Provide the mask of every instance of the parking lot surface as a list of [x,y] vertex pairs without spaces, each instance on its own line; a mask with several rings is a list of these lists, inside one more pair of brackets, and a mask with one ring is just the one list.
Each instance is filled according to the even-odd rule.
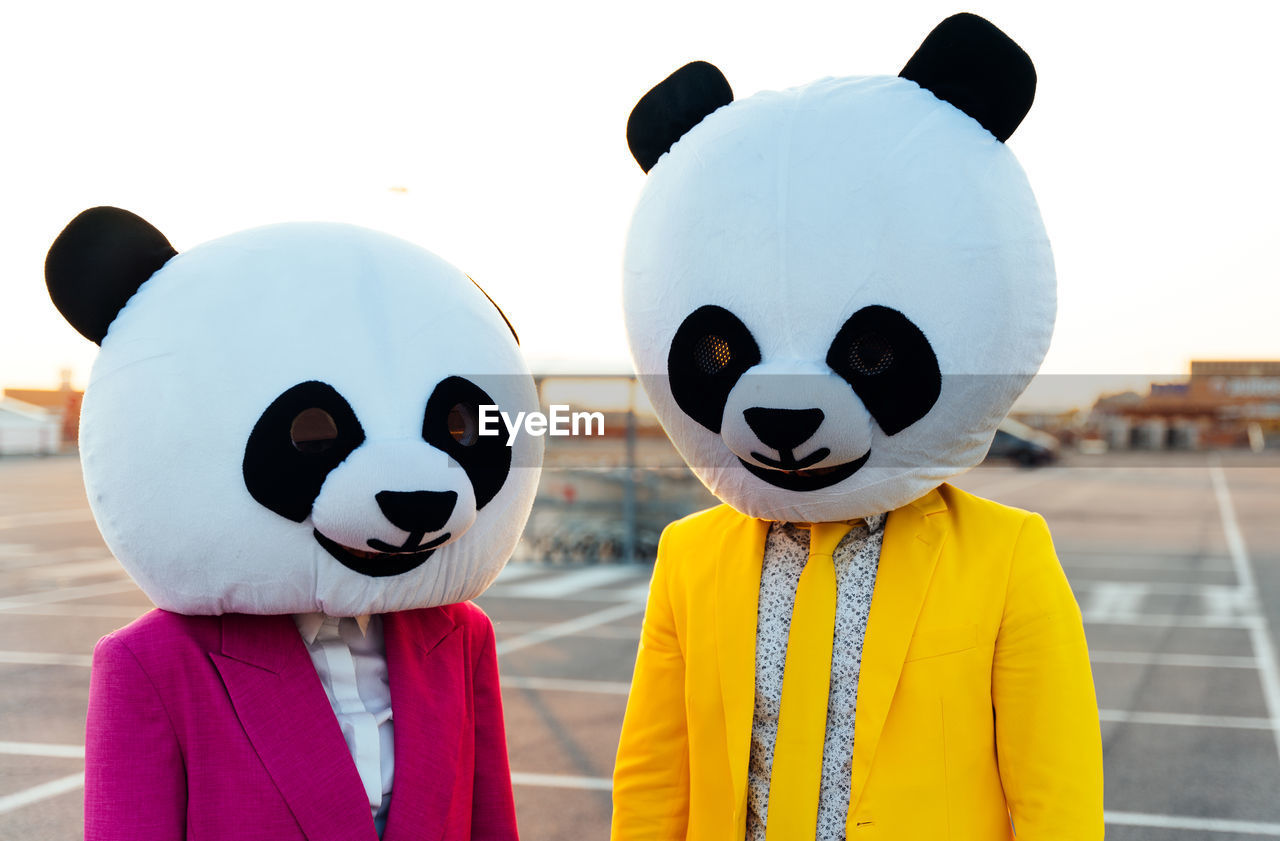
[[[956,483],[975,493],[1045,514],[1085,617],[1099,701],[1106,767],[1108,839],[1172,841],[1280,837],[1280,669],[1276,631],[1280,624],[1280,459],[1276,458],[1190,454],[1168,459],[1109,457],[1039,470],[981,467]],[[74,458],[0,461],[0,838],[33,841],[80,838],[84,720],[91,649],[99,637],[151,608],[104,547],[87,507]],[[648,566],[512,564],[479,601],[497,625],[510,753],[522,836],[527,841],[607,838],[611,768],[637,643],[649,573]]]

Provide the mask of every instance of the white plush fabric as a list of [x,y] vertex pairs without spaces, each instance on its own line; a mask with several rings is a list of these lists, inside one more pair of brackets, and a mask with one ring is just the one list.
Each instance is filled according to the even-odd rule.
[[[681,138],[653,167],[633,217],[626,248],[624,303],[633,359],[659,417],[681,454],[711,491],[744,514],[775,520],[832,522],[898,508],[982,460],[998,423],[1038,368],[1050,341],[1055,311],[1055,280],[1051,251],[1031,189],[1012,153],[972,118],[909,81],[894,77],[825,79],[797,89],[762,93],[718,109]],[[842,324],[856,311],[873,304],[903,312],[927,337],[942,370],[942,395],[926,416],[891,437],[879,428],[848,384],[826,366],[826,353]],[[704,304],[725,307],[745,323],[759,345],[763,362],[740,379],[727,401],[721,435],[694,421],[675,404],[666,374],[672,338],[685,317]],[[762,447],[742,418],[743,408],[822,408],[826,419],[802,450],[831,449],[819,467],[847,462],[871,451],[866,465],[833,487],[805,492],[780,489],[750,474],[739,461]]]
[[[157,606],[186,614],[320,612],[339,617],[447,604],[477,596],[497,576],[514,548],[532,505],[541,463],[542,439],[523,434],[514,442],[512,470],[495,498],[477,512],[474,493],[463,469],[421,437],[425,404],[437,383],[450,376],[469,377],[509,411],[537,409],[535,387],[512,335],[497,309],[463,273],[418,246],[384,234],[349,226],[317,223],[272,226],[239,233],[181,252],[145,282],[112,323],[93,370],[83,407],[81,447],[88,497],[108,546]],[[313,379],[332,385],[352,406],[367,438],[325,481],[311,518],[297,524],[256,502],[247,489],[241,467],[249,434],[267,406],[289,387]],[[458,503],[448,525],[452,538],[421,565],[405,574],[374,578],[344,567],[318,545],[313,528],[346,545],[362,549],[368,536],[399,544],[407,538],[381,514],[373,497],[383,491],[457,491]]]

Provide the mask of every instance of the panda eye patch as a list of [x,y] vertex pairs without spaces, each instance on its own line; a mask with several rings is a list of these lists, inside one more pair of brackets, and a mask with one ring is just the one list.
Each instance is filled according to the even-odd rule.
[[479,407],[499,405],[488,393],[470,380],[460,376],[450,376],[438,383],[427,401],[424,413],[422,436],[425,441],[446,454],[465,470],[475,495],[477,509],[481,508],[496,496],[505,483],[512,465],[512,452],[503,435],[479,436]]
[[310,454],[321,453],[331,448],[336,443],[338,436],[337,425],[332,416],[323,409],[313,407],[304,410],[295,417],[290,428],[290,437],[295,448],[300,452]]
[[701,425],[714,432],[720,432],[724,407],[732,389],[742,375],[761,361],[761,354],[752,334],[739,318],[725,308],[709,305],[699,308],[686,317],[675,334],[668,356],[668,375],[673,397],[682,410]]
[[924,417],[937,401],[941,391],[941,375],[936,356],[923,332],[904,314],[888,307],[873,305],[858,310],[841,327],[831,345],[826,358],[829,367],[850,384],[868,411],[887,435],[894,435]]
[[470,447],[478,441],[478,424],[475,411],[469,406],[461,402],[452,407],[447,417],[448,431],[453,440],[465,447]]
[[307,381],[292,386],[275,398],[258,419],[246,444],[242,469],[246,487],[257,502],[280,516],[299,523],[306,520],[328,474],[365,441],[364,431],[351,406],[335,388],[323,382]]

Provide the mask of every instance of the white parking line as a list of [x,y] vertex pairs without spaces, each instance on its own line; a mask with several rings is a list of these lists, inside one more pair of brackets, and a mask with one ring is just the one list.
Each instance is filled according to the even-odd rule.
[[533,563],[509,563],[500,573],[494,584],[503,584],[513,582],[531,576],[548,571],[547,568]]
[[1185,573],[1226,573],[1235,572],[1227,558],[1202,558],[1165,554],[1135,555],[1131,556],[1111,553],[1084,554],[1064,552],[1060,554],[1060,560],[1066,570],[1104,570],[1163,571]]
[[552,599],[559,598],[586,590],[599,588],[622,580],[636,578],[640,568],[632,566],[615,565],[611,566],[587,567],[546,577],[536,581],[502,588],[501,595],[506,597]]
[[[634,643],[638,641],[641,628],[628,626],[616,627],[597,627],[583,631],[596,639],[626,640]],[[507,636],[513,636],[546,627],[550,623],[542,622],[531,622],[512,620],[495,620],[494,624],[500,638]]]
[[1130,710],[1099,709],[1099,717],[1101,721],[1118,723],[1192,727],[1221,729],[1272,730],[1276,722],[1269,718],[1234,716],[1217,716],[1194,714],[1134,711]]
[[56,549],[39,550],[34,547],[26,547],[30,551],[22,551],[24,544],[0,544],[0,571],[11,572],[34,567],[45,567],[66,562],[100,560],[112,557],[102,544],[87,546],[79,546]]
[[90,577],[114,573],[124,575],[124,569],[114,557],[109,556],[93,560],[83,560],[27,566],[24,573],[27,577],[58,578],[62,579]]
[[643,583],[637,584],[627,588],[617,591],[618,597],[623,600],[628,601],[632,601],[647,602],[650,588],[650,582],[646,579]]
[[[1251,564],[1234,509],[1224,471],[1219,463],[1214,463],[1208,468],[1219,510],[1227,546],[1242,590],[1256,600],[1256,583]],[[1251,641],[1259,663],[1260,676],[1268,713],[1275,726],[1271,727],[1277,753],[1280,760],[1280,672],[1277,668],[1276,655],[1265,616],[1259,612],[1257,622],[1249,628]]]
[[74,666],[85,667],[91,666],[92,659],[91,655],[81,654],[67,654],[47,652],[8,651],[0,650],[0,663],[30,665]]
[[1102,582],[1089,590],[1088,597],[1082,606],[1082,612],[1093,622],[1107,622],[1109,617],[1121,615],[1126,616],[1140,613],[1140,608],[1147,592],[1142,584],[1131,582]]
[[521,688],[549,691],[561,691],[621,695],[625,696],[629,693],[630,683],[615,681],[600,681],[516,676],[505,676],[501,678],[502,687]]
[[1256,592],[1256,584],[1241,532],[1237,521],[1224,472],[1220,464],[1214,463],[1209,468],[1210,476],[1219,509],[1229,556],[1239,579],[1240,587],[1251,592]]
[[[633,592],[627,588],[595,590],[568,594],[553,600],[568,602],[597,603],[615,603],[637,601],[645,601],[646,599],[637,598]],[[507,588],[495,586],[491,588],[478,598],[482,600],[486,598],[496,599],[515,598],[523,598],[519,596],[509,596]]]
[[1120,613],[1097,616],[1092,615],[1086,611],[1084,615],[1084,623],[1091,625],[1112,625],[1142,627],[1250,630],[1260,624],[1261,618],[1256,616],[1218,617],[1200,615]]
[[1098,650],[1090,650],[1090,658],[1093,663],[1135,665],[1147,665],[1202,668],[1258,669],[1258,660],[1251,656],[1206,655]]
[[83,787],[85,774],[81,772],[38,785],[0,798],[0,814],[4,814],[25,806],[53,797],[73,791]]
[[86,507],[81,508],[0,516],[0,530],[14,528],[93,521],[92,512]]
[[497,653],[501,655],[539,644],[557,638],[574,635],[585,629],[601,625],[642,612],[645,608],[644,604],[628,603],[617,605],[560,623],[555,624],[514,637],[497,641],[496,645]]
[[607,791],[611,790],[611,780],[607,778],[512,772],[511,777],[513,785],[564,788],[583,790],[592,790]]
[[1172,552],[1166,549],[1145,549],[1139,546],[1127,548],[1122,552],[1108,546],[1072,545],[1068,543],[1061,547],[1057,547],[1058,554],[1065,562],[1069,560],[1080,560],[1105,566],[1116,565],[1123,566],[1131,561],[1164,564],[1171,560],[1194,562],[1199,564],[1209,561],[1229,563],[1229,558],[1216,556],[1204,556],[1198,553],[1192,554]]
[[132,620],[151,610],[152,606],[65,604],[45,604],[41,605],[21,605],[0,607],[0,614],[7,616],[64,616],[80,618],[103,618]]
[[[990,482],[981,482],[975,483],[977,490],[971,491],[985,498],[1001,502],[1006,501],[1000,497],[1043,483],[1055,475],[1052,469],[1036,469],[1016,468],[1013,475],[992,476]],[[978,473],[969,473],[970,477],[978,476]]]
[[1272,823],[1240,820],[1166,815],[1126,812],[1106,811],[1103,816],[1107,824],[1114,826],[1132,826],[1217,833],[1241,834],[1280,837],[1280,823]]
[[74,758],[83,759],[85,755],[84,745],[56,744],[0,741],[0,754],[62,758]]
[[1071,578],[1071,583],[1073,588],[1087,591],[1094,595],[1101,591],[1130,590],[1144,597],[1148,595],[1198,596],[1208,601],[1216,603],[1227,603],[1232,609],[1242,602],[1250,608],[1256,607],[1256,603],[1242,598],[1242,590],[1236,585],[1175,582],[1135,581],[1104,579]]
[[0,611],[12,608],[24,608],[32,605],[71,601],[77,599],[103,595],[110,595],[137,590],[137,585],[128,579],[117,581],[48,590],[0,598]]
[[1200,612],[1178,615],[1200,618],[1204,621],[1215,623],[1232,622],[1241,618],[1262,621],[1255,591],[1236,585],[1195,584],[1131,581],[1087,581],[1073,580],[1072,585],[1082,602],[1084,615],[1092,622],[1105,623],[1133,616],[1150,616],[1141,610],[1149,596],[1176,596],[1194,600]]

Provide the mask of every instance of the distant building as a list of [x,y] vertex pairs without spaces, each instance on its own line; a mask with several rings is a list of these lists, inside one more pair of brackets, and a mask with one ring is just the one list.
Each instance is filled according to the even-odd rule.
[[1090,434],[1105,441],[1111,449],[1189,449],[1248,446],[1254,449],[1280,445],[1280,361],[1249,360],[1227,361],[1196,361],[1191,362],[1190,377],[1184,381],[1152,384],[1146,396],[1133,392],[1104,396],[1095,403],[1089,419]]
[[78,441],[78,430],[83,393],[70,387],[70,370],[63,370],[61,374],[61,385],[57,390],[39,389],[5,388],[2,395],[6,401],[16,401],[25,408],[19,411],[35,411],[52,420],[56,434],[54,452],[63,449],[75,449]]
[[61,447],[59,420],[39,407],[6,396],[0,399],[0,456],[27,455],[47,455],[59,452]]

